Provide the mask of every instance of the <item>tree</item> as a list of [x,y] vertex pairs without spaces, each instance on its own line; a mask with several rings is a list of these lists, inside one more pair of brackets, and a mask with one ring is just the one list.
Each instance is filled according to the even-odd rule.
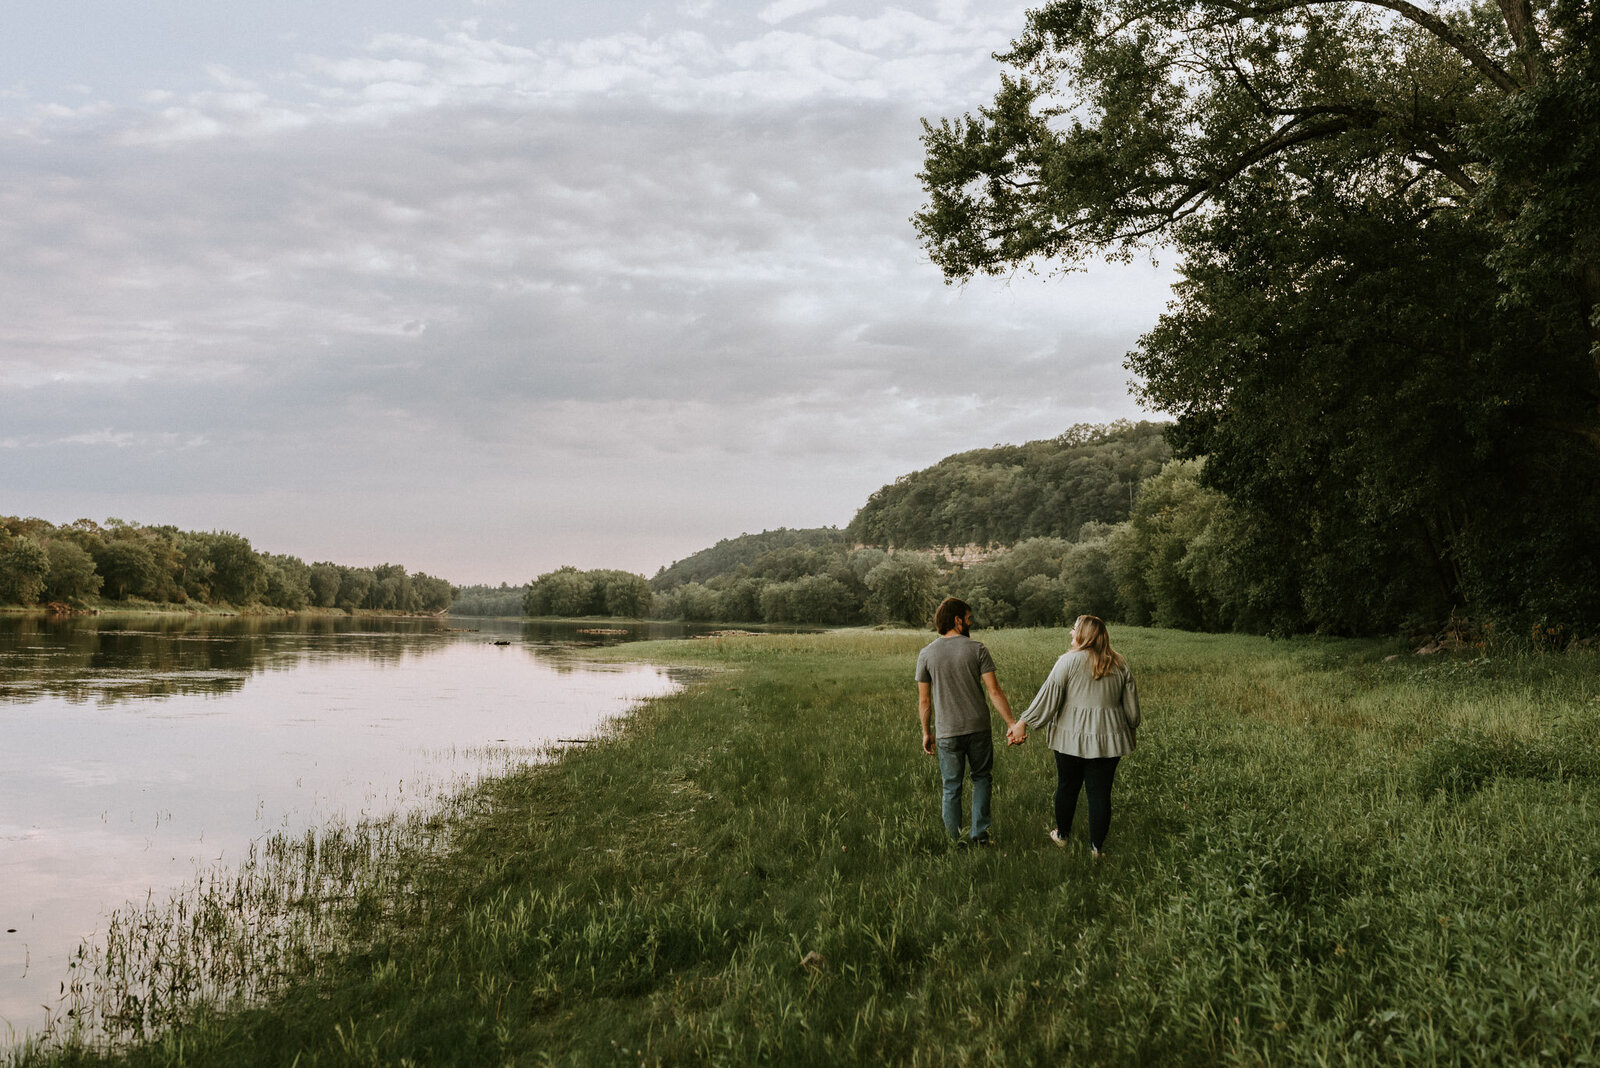
[[791,581],[769,583],[762,588],[760,600],[763,619],[767,622],[776,622],[825,625],[849,622],[859,614],[860,602],[845,584],[827,575],[804,575]]
[[450,609],[455,596],[455,590],[451,583],[444,579],[419,572],[412,576],[412,585],[419,602],[419,610],[434,613],[444,612]]
[[[915,221],[932,256],[953,279],[1050,258],[1069,268],[1096,254],[1122,258],[1154,242],[1177,250],[1183,276],[1168,312],[1130,358],[1152,406],[1178,416],[1171,437],[1179,456],[1208,458],[1203,480],[1229,495],[1234,527],[1216,546],[1222,571],[1252,575],[1243,608],[1281,628],[1375,629],[1438,616],[1461,604],[1497,613],[1600,622],[1600,487],[1594,477],[1600,402],[1600,67],[1595,0],[1450,4],[1431,12],[1404,0],[1063,0],[1032,12],[992,109],[926,128],[928,204]],[[1175,619],[1205,617],[1168,600]]]
[[212,597],[225,603],[242,606],[254,603],[260,599],[269,586],[266,566],[245,537],[222,530],[209,535],[208,555],[211,566]]
[[95,558],[96,570],[103,576],[105,593],[112,598],[122,600],[131,597],[153,597],[162,578],[155,557],[143,541],[127,538],[106,541]]
[[892,621],[918,625],[930,624],[938,597],[939,572],[931,561],[920,555],[902,552],[892,554],[866,575],[865,584],[870,592],[867,609],[880,621]]
[[576,616],[586,614],[593,592],[592,581],[575,567],[563,566],[555,571],[538,576],[530,585],[525,604],[525,614],[532,616]]
[[310,582],[312,603],[319,607],[332,608],[337,605],[343,570],[339,565],[329,562],[318,562],[311,565]]
[[1198,461],[1173,461],[1143,487],[1132,519],[1111,543],[1120,601],[1126,608],[1127,622],[1183,629],[1221,630],[1231,625],[1239,599],[1228,585],[1232,574],[1217,560],[1213,548],[1226,539],[1227,502],[1221,494],[1202,485]]
[[[1600,301],[1600,274],[1593,257],[1596,203],[1566,205],[1569,225],[1554,228],[1539,220],[1548,210],[1524,202],[1548,153],[1563,161],[1555,182],[1567,174],[1592,188],[1597,134],[1592,110],[1600,18],[1593,0],[1562,0],[1543,8],[1528,0],[1442,3],[1435,12],[1398,0],[1057,0],[1030,12],[1024,33],[1000,59],[1018,72],[1004,77],[993,107],[955,121],[925,122],[927,206],[914,219],[932,256],[951,277],[1003,272],[1036,257],[1072,263],[1097,253],[1122,254],[1173,234],[1181,222],[1219,207],[1241,187],[1264,181],[1300,182],[1308,152],[1362,160],[1364,190],[1380,199],[1426,198],[1442,209],[1499,208],[1505,237],[1516,240],[1520,224],[1555,239],[1566,281],[1581,290],[1590,313]],[[1560,119],[1544,134],[1529,119]]]
[[724,614],[718,593],[698,582],[687,582],[658,597],[661,613],[666,616],[692,622],[713,620],[721,618],[745,619],[745,616],[728,616]]
[[46,548],[49,564],[44,595],[50,601],[67,603],[84,600],[97,594],[102,586],[102,577],[96,572],[93,557],[75,542],[56,537],[47,543]]
[[312,593],[311,579],[313,570],[302,560],[290,555],[274,555],[263,558],[265,585],[263,597],[266,603],[290,611],[299,611],[311,603]]
[[603,610],[610,615],[620,617],[643,618],[650,612],[653,594],[649,581],[640,575],[618,571],[608,573],[602,585]]
[[34,539],[26,535],[12,535],[0,528],[0,604],[8,603],[29,606],[37,603],[45,589],[50,563],[46,550]]
[[367,607],[379,610],[404,613],[411,613],[419,610],[421,602],[415,591],[410,577],[403,566],[385,563],[373,569],[376,584],[368,596]]
[[345,567],[340,569],[340,582],[335,604],[349,613],[367,606],[371,596],[377,585],[377,577],[371,569]]
[[1079,615],[1089,614],[1110,620],[1123,620],[1123,612],[1112,569],[1108,527],[1108,533],[1097,537],[1080,538],[1063,560],[1060,575],[1065,597],[1064,621],[1071,622]]

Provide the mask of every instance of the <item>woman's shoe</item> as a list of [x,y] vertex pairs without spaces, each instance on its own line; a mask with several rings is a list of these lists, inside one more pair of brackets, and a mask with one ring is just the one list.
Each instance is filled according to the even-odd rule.
[[1091,844],[1091,851],[1092,859],[1096,861],[1102,860],[1105,856],[1105,850],[1096,847]]
[[1051,828],[1049,832],[1049,837],[1052,843],[1058,847],[1065,847],[1067,844],[1067,840],[1061,837],[1056,828]]

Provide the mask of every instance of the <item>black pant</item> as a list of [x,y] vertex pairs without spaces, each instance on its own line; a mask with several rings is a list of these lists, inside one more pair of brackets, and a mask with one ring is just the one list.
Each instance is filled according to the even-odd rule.
[[1063,838],[1067,837],[1073,821],[1080,788],[1086,790],[1088,801],[1091,845],[1097,850],[1103,848],[1111,817],[1111,792],[1114,773],[1120,757],[1082,758],[1055,752],[1058,782],[1054,803],[1057,832]]

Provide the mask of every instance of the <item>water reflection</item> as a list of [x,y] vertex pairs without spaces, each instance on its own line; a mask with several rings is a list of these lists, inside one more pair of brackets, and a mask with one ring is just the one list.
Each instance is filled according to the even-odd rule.
[[48,694],[73,702],[111,703],[188,694],[219,694],[237,691],[252,674],[289,667],[303,660],[354,656],[380,663],[395,663],[436,648],[450,629],[442,620],[402,620],[377,631],[362,629],[350,618],[282,618],[178,616],[0,618],[0,701],[29,701]]
[[406,810],[473,778],[528,759],[554,740],[586,735],[637,699],[673,688],[675,674],[657,667],[588,662],[585,647],[687,632],[663,625],[558,625],[484,621],[104,616],[63,619],[0,617],[0,1019],[21,1030],[39,1027],[79,940],[97,933],[108,909],[182,884],[203,867],[232,863],[265,835]]

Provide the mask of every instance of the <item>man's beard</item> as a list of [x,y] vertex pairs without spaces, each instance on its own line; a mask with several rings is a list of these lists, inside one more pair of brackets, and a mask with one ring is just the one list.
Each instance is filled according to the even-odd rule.
[[967,637],[970,633],[970,625],[965,621],[961,621],[957,627],[957,631],[960,636]]

